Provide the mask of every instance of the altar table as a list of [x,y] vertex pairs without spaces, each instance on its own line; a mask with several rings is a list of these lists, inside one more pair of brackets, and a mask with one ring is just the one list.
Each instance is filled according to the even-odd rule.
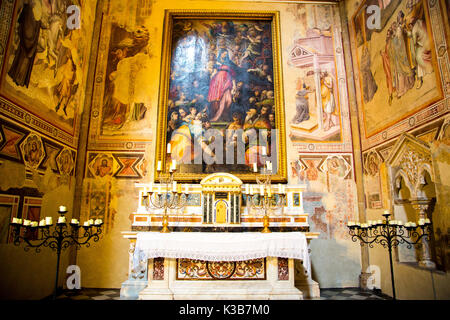
[[303,299],[303,293],[295,286],[294,259],[301,260],[309,285],[317,285],[313,290],[318,291],[317,283],[312,280],[307,238],[304,232],[277,232],[265,234],[257,232],[174,232],[170,233],[148,232],[136,232],[133,234],[125,233],[125,237],[135,241],[131,242],[129,267],[130,278],[122,284],[121,299],[197,299]]

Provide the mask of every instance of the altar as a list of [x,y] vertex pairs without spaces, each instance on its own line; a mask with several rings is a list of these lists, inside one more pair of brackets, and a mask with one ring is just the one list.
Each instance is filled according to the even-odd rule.
[[[301,194],[304,186],[289,186],[285,189],[279,187],[279,190],[285,190],[285,203],[281,206],[279,212],[272,212],[266,218],[272,232],[268,233],[261,233],[265,219],[248,205],[249,187],[232,174],[216,173],[205,178],[197,185],[188,185],[186,192],[191,196],[198,194],[198,198],[181,209],[165,214],[159,210],[151,209],[146,205],[148,188],[155,188],[161,193],[161,186],[155,185],[135,184],[139,190],[139,206],[133,217],[132,230],[122,232],[124,238],[130,240],[128,278],[122,285],[120,295],[123,300],[137,299],[141,300],[154,299],[158,300],[189,299],[201,300],[206,299],[257,299],[261,300],[276,299],[293,299],[316,298],[320,297],[319,285],[312,278],[308,241],[318,237],[318,233],[310,232],[307,217],[302,208]],[[160,232],[164,219],[171,232],[167,233]]]

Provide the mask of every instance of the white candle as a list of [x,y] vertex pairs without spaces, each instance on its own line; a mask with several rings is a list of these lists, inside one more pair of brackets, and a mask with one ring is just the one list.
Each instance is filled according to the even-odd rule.
[[271,189],[269,186],[268,191],[268,197],[271,197],[272,195]]
[[260,187],[260,195],[263,196],[264,194],[264,187],[262,184]]
[[267,155],[266,148],[264,145],[262,148],[262,154],[263,156]]
[[184,193],[187,194],[188,194],[189,188],[188,190],[188,186],[186,183],[185,188],[185,189]]
[[385,209],[384,214],[388,215],[390,213],[388,212],[390,211],[386,210]]
[[247,194],[248,196],[249,192],[249,186],[250,185],[246,184],[245,189],[245,194]]
[[88,227],[89,225],[89,221],[85,221],[83,225],[83,226]]
[[157,166],[157,170],[158,172],[162,170],[162,166],[161,161],[158,161]]
[[12,220],[12,223],[17,224],[18,223],[18,219],[14,217]]
[[253,186],[250,186],[250,194],[253,195],[254,195],[254,191]]
[[161,183],[158,187],[158,194],[161,194],[162,190],[162,188]]
[[45,220],[46,221],[46,225],[52,225],[52,217],[46,217]]
[[43,221],[42,219],[39,223],[39,226],[45,226],[46,225],[45,220],[44,218]]
[[38,226],[38,222],[36,221],[32,221],[31,223],[31,227],[37,227]]
[[167,154],[170,154],[171,152],[171,143],[168,143],[167,146]]
[[177,182],[175,181],[173,181],[172,191],[175,192],[177,191]]
[[21,223],[23,222],[21,218],[19,218],[18,220],[17,218],[17,223],[19,224],[23,224]]
[[89,225],[93,225],[94,224],[94,220],[93,219],[89,219]]
[[30,220],[24,220],[23,226],[24,225],[25,226],[29,226],[31,222]]
[[426,224],[430,224],[431,222],[429,218],[426,218],[425,221]]
[[61,212],[65,212],[66,211],[66,207],[64,206],[59,206],[59,211]]
[[256,172],[257,172],[257,164],[255,163],[253,163],[253,171]]
[[152,193],[153,191],[153,183],[154,182],[150,183],[149,192]]
[[58,219],[58,223],[65,223],[66,222],[66,218],[64,217],[59,217]]
[[176,169],[177,164],[176,160],[172,160],[172,170],[175,171]]

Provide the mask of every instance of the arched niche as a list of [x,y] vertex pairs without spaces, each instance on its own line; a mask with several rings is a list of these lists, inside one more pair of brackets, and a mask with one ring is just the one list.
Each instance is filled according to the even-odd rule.
[[[411,221],[416,221],[420,218],[428,218],[433,221],[434,204],[436,197],[436,192],[434,184],[434,175],[430,148],[427,143],[414,137],[408,133],[404,133],[398,140],[387,159],[386,163],[388,170],[389,182],[392,199],[391,207],[394,214],[394,220]],[[427,247],[426,251],[420,248],[414,248],[409,249],[404,245],[400,245],[397,250],[397,259],[401,262],[418,262],[420,265],[431,268],[435,266],[431,259],[434,256],[432,243],[428,243],[423,240],[422,247]]]

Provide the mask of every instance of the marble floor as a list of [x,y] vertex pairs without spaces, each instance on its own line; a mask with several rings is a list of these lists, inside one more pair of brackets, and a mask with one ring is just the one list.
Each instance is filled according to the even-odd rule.
[[[341,288],[337,289],[321,289],[321,295],[320,299],[313,299],[316,300],[389,300],[392,298],[379,292],[369,291],[363,291],[358,288]],[[120,289],[82,289],[80,290],[66,290],[56,298],[59,300],[99,300],[97,301],[106,300],[120,300]]]

